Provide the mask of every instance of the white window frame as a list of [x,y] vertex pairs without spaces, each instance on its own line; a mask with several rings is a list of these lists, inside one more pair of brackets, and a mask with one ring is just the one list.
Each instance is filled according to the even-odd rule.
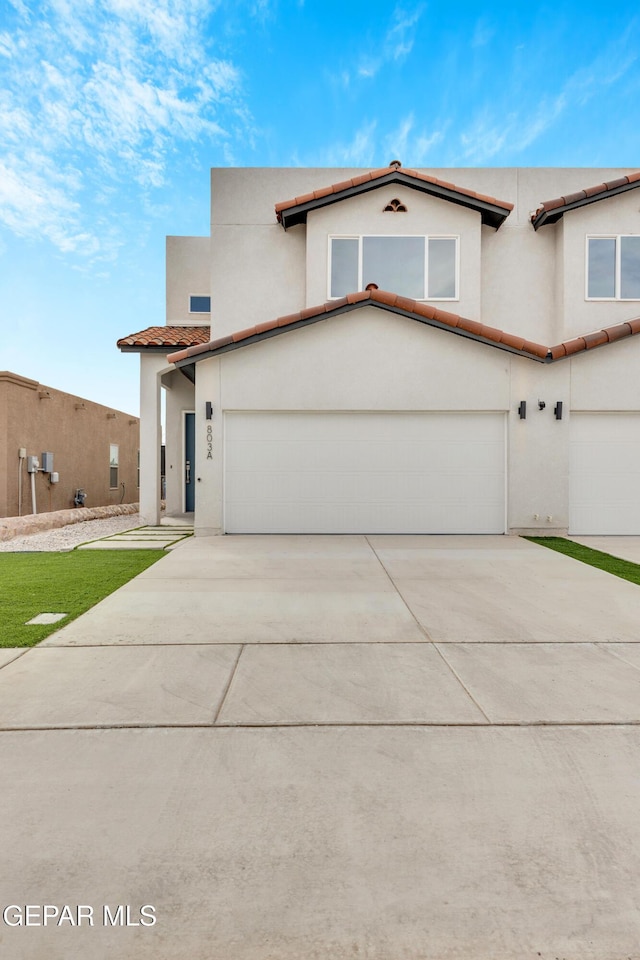
[[[189,294],[189,298],[188,302],[189,308],[189,314],[204,315],[209,315],[211,312],[211,299],[210,295],[200,294]],[[208,296],[209,302],[209,310],[204,311],[200,310],[191,310],[191,302],[192,298],[204,298]]]
[[[457,302],[460,298],[460,234],[412,234],[404,232],[400,234],[337,234],[328,236],[328,250],[327,261],[328,265],[327,278],[327,300],[337,300],[342,298],[331,295],[332,257],[332,244],[333,240],[349,239],[358,240],[358,291],[363,290],[363,237],[392,239],[396,237],[401,238],[420,238],[425,240],[425,253],[424,272],[425,286],[424,290],[425,296],[418,298],[419,302]],[[455,240],[455,297],[428,297],[429,281],[429,241],[438,239]]]
[[[586,236],[585,243],[585,300],[589,302],[631,302],[640,301],[640,297],[628,298],[624,298],[620,295],[621,289],[621,239],[628,237],[638,237],[640,234],[590,234]],[[599,239],[611,240],[615,240],[615,264],[614,297],[595,297],[589,296],[589,244],[590,240],[601,240]]]
[[[109,490],[117,490],[119,487],[119,444],[109,444],[109,470],[110,474],[109,479]],[[115,485],[112,485],[111,480],[111,471],[115,469],[116,471],[116,481]],[[115,449],[115,457],[114,459],[113,452]],[[114,460],[115,458],[115,462],[111,462]]]

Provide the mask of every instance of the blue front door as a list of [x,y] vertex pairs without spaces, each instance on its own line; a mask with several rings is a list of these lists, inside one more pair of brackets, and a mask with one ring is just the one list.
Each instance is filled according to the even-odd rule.
[[185,508],[186,512],[193,512],[195,507],[195,413],[185,413]]

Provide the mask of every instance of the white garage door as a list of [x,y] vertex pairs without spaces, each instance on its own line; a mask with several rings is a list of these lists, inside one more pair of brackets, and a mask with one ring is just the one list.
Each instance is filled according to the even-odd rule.
[[498,413],[316,413],[266,412],[225,414],[225,530],[230,533],[505,533],[504,416]]
[[576,534],[640,535],[640,414],[606,413],[598,414],[576,413],[571,416],[570,493],[570,532]]

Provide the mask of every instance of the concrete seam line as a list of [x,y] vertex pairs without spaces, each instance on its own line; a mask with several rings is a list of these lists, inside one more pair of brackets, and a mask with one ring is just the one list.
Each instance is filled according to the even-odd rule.
[[217,722],[235,677],[239,662],[246,644],[242,643],[240,647],[235,663],[232,669],[226,686],[224,690],[218,707],[214,715],[212,722],[215,726]]
[[457,672],[447,659],[439,648],[438,642],[433,644],[433,645],[447,667],[462,687],[471,700],[480,711],[490,724],[494,723],[477,700],[472,694]]
[[552,720],[476,722],[452,721],[431,721],[419,722],[409,720],[405,721],[355,722],[336,721],[274,722],[260,724],[247,722],[231,723],[194,722],[157,724],[151,723],[91,724],[29,725],[12,727],[0,726],[0,734],[38,732],[103,731],[126,730],[201,730],[214,732],[225,730],[314,729],[324,728],[341,729],[379,729],[410,728],[416,730],[437,729],[494,730],[503,729],[523,730],[538,729],[581,729],[585,727],[606,728],[628,728],[640,726],[640,720],[577,721],[573,720],[562,721]]
[[433,641],[427,631],[418,620],[399,590],[370,541],[368,536],[366,534],[364,538],[383,570],[386,576],[417,626],[428,642],[432,643]]

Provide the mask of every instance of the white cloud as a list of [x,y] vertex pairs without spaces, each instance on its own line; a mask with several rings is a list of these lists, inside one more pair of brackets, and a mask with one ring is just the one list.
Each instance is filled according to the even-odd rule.
[[216,55],[204,25],[216,7],[212,0],[46,0],[31,11],[19,0],[11,0],[19,15],[13,30],[0,34],[0,57],[11,58],[11,71],[5,71],[0,80],[0,163],[6,177],[0,197],[0,222],[23,236],[45,236],[61,250],[110,256],[114,242],[101,240],[87,211],[86,197],[103,195],[108,184],[118,184],[124,193],[133,182],[148,190],[164,184],[166,167],[180,142],[225,144],[232,130],[245,134],[251,120],[241,98],[239,73],[232,63]]
[[339,143],[330,146],[325,152],[321,162],[328,166],[373,166],[376,149],[375,138],[376,120],[364,122],[355,133],[351,141],[345,144]]
[[[570,112],[582,109],[596,96],[601,96],[605,87],[613,86],[626,75],[639,58],[636,52],[638,41],[638,19],[629,22],[626,32],[607,45],[595,59],[569,76],[556,92],[543,96],[533,103],[524,97],[520,97],[516,108],[507,82],[505,82],[506,93],[502,99],[483,106],[460,136],[460,141],[464,162],[472,164],[483,164],[500,154],[507,156],[516,155],[531,145]],[[531,69],[538,70],[537,64],[533,63]]]
[[[421,3],[410,12],[397,5],[392,14],[390,23],[385,33],[380,52],[374,55],[366,53],[360,57],[356,71],[358,76],[368,79],[374,78],[385,63],[402,61],[408,56],[413,47],[415,36],[415,29],[422,15],[425,5]],[[376,50],[379,45],[379,40],[376,36]]]
[[495,34],[495,29],[489,26],[487,22],[483,17],[476,23],[471,43],[471,47],[476,48],[483,47],[489,43]]
[[391,25],[387,32],[385,39],[385,48],[387,55],[396,60],[406,57],[411,51],[414,41],[414,29],[422,14],[425,5],[421,4],[411,12],[407,12],[397,6],[394,11]]

